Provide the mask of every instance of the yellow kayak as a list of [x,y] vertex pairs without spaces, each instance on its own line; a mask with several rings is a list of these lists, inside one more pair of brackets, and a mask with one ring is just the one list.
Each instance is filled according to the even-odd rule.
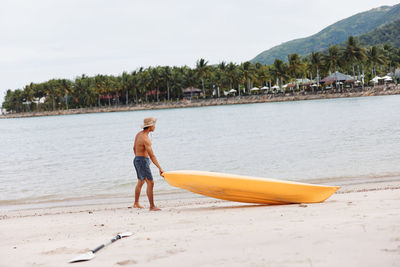
[[220,199],[238,202],[265,204],[279,204],[302,203],[315,203],[322,202],[328,198],[341,187],[335,186],[330,186],[318,185],[287,181],[245,176],[227,174],[201,171],[186,170],[176,171],[164,172],[163,176],[170,185],[196,193]]

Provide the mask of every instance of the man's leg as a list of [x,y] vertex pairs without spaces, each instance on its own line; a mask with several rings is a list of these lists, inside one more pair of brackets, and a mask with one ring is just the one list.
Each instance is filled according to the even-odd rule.
[[154,205],[153,194],[154,181],[153,180],[149,180],[146,178],[145,180],[147,184],[147,195],[149,200],[150,206],[150,210],[153,211],[158,211],[161,210]]
[[142,185],[143,187],[144,181],[139,179],[138,178],[138,182],[135,189],[135,201],[133,207],[136,208],[142,208],[144,207],[139,204],[139,199],[141,191]]

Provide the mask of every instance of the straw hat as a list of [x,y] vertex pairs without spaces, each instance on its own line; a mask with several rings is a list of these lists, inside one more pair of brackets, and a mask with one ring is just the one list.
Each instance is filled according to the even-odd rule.
[[143,122],[142,128],[150,127],[151,126],[155,125],[155,124],[157,120],[157,119],[152,117],[148,117],[144,119],[144,124]]

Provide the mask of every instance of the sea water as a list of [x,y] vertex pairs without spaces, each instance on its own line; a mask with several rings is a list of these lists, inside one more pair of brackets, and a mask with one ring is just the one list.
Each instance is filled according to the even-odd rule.
[[[152,116],[158,118],[156,129],[151,135],[154,151],[164,171],[181,170],[201,170],[298,181],[317,180],[321,182],[359,178],[400,177],[400,96],[371,97],[271,103],[123,112],[11,119],[0,120],[0,207],[25,204],[33,206],[60,200],[90,203],[95,200],[119,197],[132,197],[134,186],[137,180],[133,165],[133,141],[145,117]],[[156,168],[152,165],[156,195],[175,191],[160,177]]]

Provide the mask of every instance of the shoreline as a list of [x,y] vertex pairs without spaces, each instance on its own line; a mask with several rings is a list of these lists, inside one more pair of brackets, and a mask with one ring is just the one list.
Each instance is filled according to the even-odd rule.
[[157,212],[148,211],[148,205],[143,198],[144,209],[132,209],[128,203],[93,205],[0,212],[0,227],[3,237],[0,241],[0,266],[70,266],[68,260],[88,251],[108,240],[119,233],[129,231],[134,235],[120,240],[97,253],[94,259],[84,264],[88,266],[169,266],[175,264],[182,266],[339,266],[396,266],[400,259],[400,228],[397,222],[400,221],[399,205],[400,181],[396,181],[343,186],[344,191],[333,195],[323,203],[282,205],[257,205],[219,200],[205,197],[156,201],[163,211]]
[[[359,183],[343,184],[338,183],[334,184],[341,188],[325,201],[320,203],[294,204],[271,205],[265,204],[261,204],[245,203],[223,200],[210,197],[194,193],[183,189],[179,189],[165,197],[155,193],[155,201],[156,205],[166,208],[173,208],[201,204],[213,206],[216,203],[229,206],[272,206],[280,207],[304,205],[319,205],[327,202],[331,202],[333,198],[338,195],[346,195],[355,193],[359,193],[381,191],[395,191],[400,193],[400,177],[392,177],[397,179],[381,180],[376,180],[368,182],[364,181]],[[70,205],[61,205],[41,207],[35,207],[23,209],[5,210],[0,210],[0,221],[11,218],[24,217],[39,216],[51,214],[68,213],[80,213],[89,209],[101,210],[120,209],[129,209],[143,211],[147,211],[148,201],[146,196],[142,195],[140,199],[141,204],[146,207],[143,209],[133,209],[133,194],[130,198],[120,198],[120,201],[111,201],[107,203],[83,203],[79,205],[74,204]]]
[[[90,195],[78,197],[71,197],[50,199],[38,200],[35,198],[8,200],[0,201],[0,214],[5,212],[22,211],[58,208],[67,208],[87,206],[106,205],[115,205],[132,202],[134,197],[133,193],[123,194],[116,192],[112,194],[106,194]],[[298,181],[294,181],[308,184],[333,185],[342,187],[335,194],[340,194],[357,191],[357,187],[363,186],[364,190],[372,190],[381,189],[383,188],[378,186],[383,183],[391,183],[400,181],[400,176],[379,176],[375,177],[343,177],[323,179],[313,179]],[[160,189],[162,190],[156,188],[154,193],[158,200],[162,202],[180,199],[186,200],[191,199],[204,198],[205,196],[193,193],[189,191],[182,189],[169,186],[170,190]],[[146,200],[146,196],[142,194],[142,198]]]
[[298,92],[294,94],[288,93],[284,95],[274,95],[270,94],[266,95],[259,95],[228,97],[208,99],[190,100],[186,99],[177,101],[141,104],[135,105],[103,107],[73,109],[52,111],[35,112],[13,113],[4,115],[0,115],[0,119],[22,118],[33,117],[82,114],[113,112],[136,111],[143,110],[166,109],[197,107],[210,106],[243,104],[282,102],[293,101],[314,100],[340,98],[362,97],[375,96],[396,95],[400,95],[400,85],[390,87],[382,87],[384,86],[366,88],[362,91],[352,92],[344,92],[338,93],[330,92],[307,93],[305,94]]

